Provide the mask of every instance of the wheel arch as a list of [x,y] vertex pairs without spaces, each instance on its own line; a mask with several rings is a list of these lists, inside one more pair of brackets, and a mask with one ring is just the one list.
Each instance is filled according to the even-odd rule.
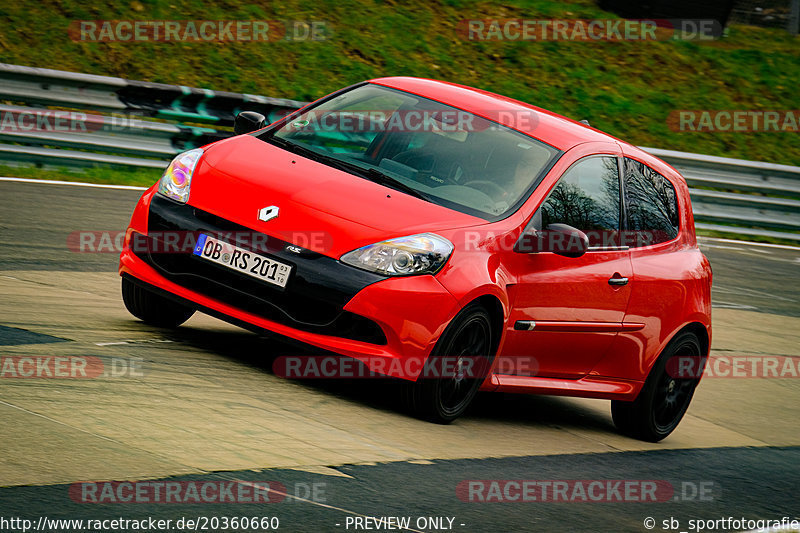
[[710,351],[710,339],[708,330],[706,326],[699,322],[690,322],[677,331],[671,338],[670,342],[678,335],[686,331],[694,333],[700,342],[701,346],[701,351],[703,355],[708,356]]
[[684,324],[673,332],[660,347],[656,353],[651,358],[647,365],[647,372],[644,377],[646,380],[650,374],[657,361],[679,335],[685,332],[689,332],[695,335],[700,343],[701,351],[701,357],[708,357],[710,350],[710,338],[707,326],[700,322],[695,320]]
[[492,340],[492,355],[494,358],[497,354],[503,334],[505,319],[505,311],[502,303],[495,295],[489,294],[484,294],[475,298],[468,303],[466,307],[473,304],[477,304],[484,308],[489,313],[492,329],[494,336]]

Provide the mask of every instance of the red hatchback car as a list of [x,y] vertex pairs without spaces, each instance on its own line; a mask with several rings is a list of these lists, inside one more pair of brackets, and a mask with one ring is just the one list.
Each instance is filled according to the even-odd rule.
[[[253,330],[265,330],[359,360],[370,370],[407,380],[412,406],[421,417],[449,423],[463,413],[478,390],[590,397],[612,400],[613,421],[624,434],[655,442],[673,432],[689,405],[710,349],[711,267],[697,246],[687,184],[673,168],[639,149],[581,123],[496,94],[439,81],[400,77],[377,79],[340,90],[266,127],[263,116],[245,111],[236,118],[236,136],[179,155],[140,200],[132,216],[120,262],[123,300],[131,313],[149,324],[176,327],[198,310]],[[694,372],[675,372],[689,365]]]

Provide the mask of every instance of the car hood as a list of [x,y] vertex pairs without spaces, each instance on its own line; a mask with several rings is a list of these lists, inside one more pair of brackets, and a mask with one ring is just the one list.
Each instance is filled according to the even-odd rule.
[[[209,146],[194,173],[189,203],[198,208],[259,232],[274,236],[302,247],[336,258],[351,250],[390,238],[425,232],[434,232],[484,224],[485,220],[442,207],[287,151],[249,135],[240,135]],[[269,206],[276,206],[280,209],[277,217],[267,221],[258,220],[259,210]]]

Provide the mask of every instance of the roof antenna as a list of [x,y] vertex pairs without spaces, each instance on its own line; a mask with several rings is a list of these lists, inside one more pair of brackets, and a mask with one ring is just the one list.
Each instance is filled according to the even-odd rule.
[[590,124],[588,120],[587,119],[583,119],[579,121],[579,122],[588,126],[590,126]]

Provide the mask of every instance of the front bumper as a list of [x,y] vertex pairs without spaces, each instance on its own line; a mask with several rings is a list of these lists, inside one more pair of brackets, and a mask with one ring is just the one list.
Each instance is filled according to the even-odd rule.
[[[314,346],[359,359],[375,371],[407,379],[416,379],[417,375],[407,371],[419,365],[387,365],[383,360],[426,359],[447,324],[457,312],[457,300],[431,276],[388,278],[360,270],[309,250],[286,251],[287,242],[235,225],[221,217],[156,196],[151,189],[142,197],[133,215],[120,261],[120,274],[193,303],[202,310],[237,324],[270,331]],[[246,232],[258,236],[262,247],[257,251],[292,265],[294,270],[285,290],[281,289],[207,262],[182,249],[179,253],[155,253],[169,248],[161,241],[170,231],[182,236],[204,233],[225,237],[233,232]],[[142,237],[149,244],[142,250]],[[395,374],[391,369],[405,369]]]

